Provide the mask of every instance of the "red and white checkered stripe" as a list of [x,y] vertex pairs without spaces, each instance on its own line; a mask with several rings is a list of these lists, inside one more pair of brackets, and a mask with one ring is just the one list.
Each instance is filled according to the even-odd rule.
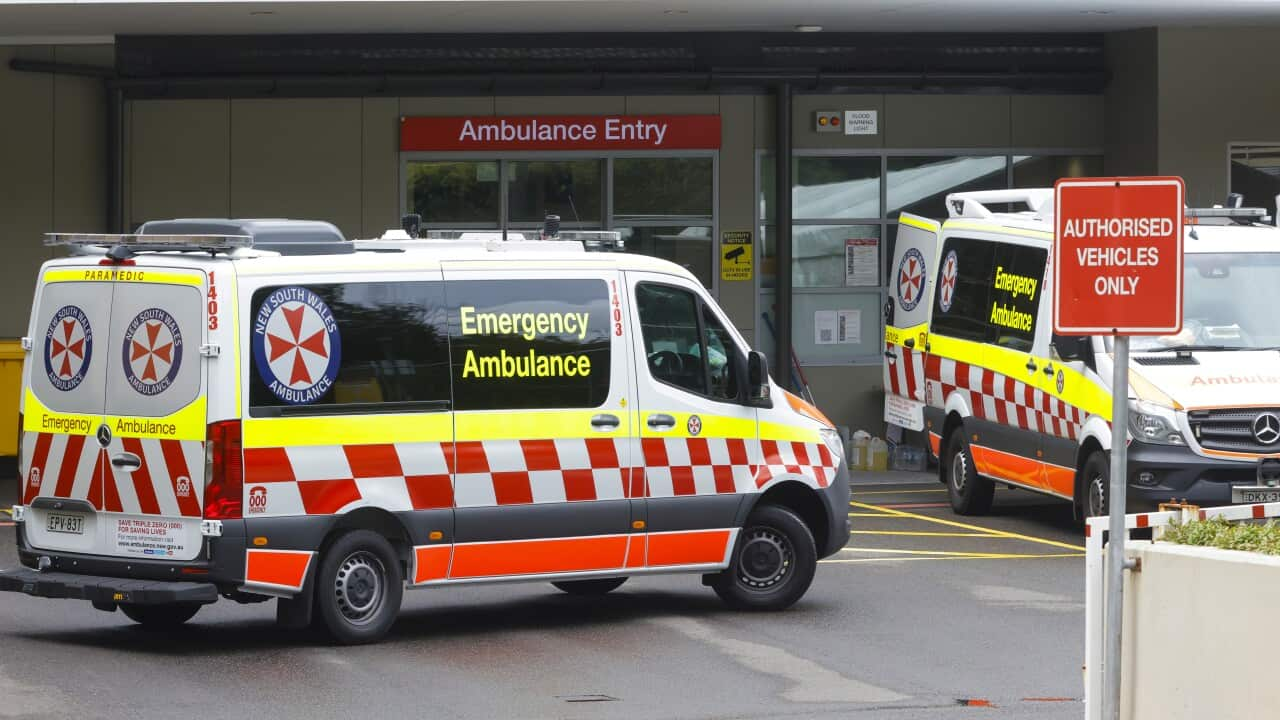
[[938,383],[942,392],[937,396],[941,401],[955,392],[965,393],[975,417],[1035,432],[1041,432],[1073,440],[1077,439],[1086,415],[1083,411],[1029,384],[975,365],[930,354],[926,361],[925,376],[928,381]]
[[919,400],[923,399],[923,390],[925,379],[925,361],[923,352],[886,342],[886,352],[897,356],[896,360],[885,359],[885,383],[893,395]]
[[[335,514],[367,505],[397,511],[676,496],[758,492],[775,479],[796,479],[825,488],[836,476],[836,461],[824,444],[697,437],[693,438],[597,438],[309,446],[245,449],[246,515],[269,516]],[[265,489],[265,502],[252,496]]]
[[[28,432],[24,435],[22,464],[24,485],[23,502],[28,503],[40,496],[88,500],[97,510],[143,515],[202,517],[203,442],[126,438],[118,440],[109,451],[102,449],[94,438],[82,435]],[[129,452],[139,457],[142,466],[130,473],[114,467],[107,461],[109,452]]]

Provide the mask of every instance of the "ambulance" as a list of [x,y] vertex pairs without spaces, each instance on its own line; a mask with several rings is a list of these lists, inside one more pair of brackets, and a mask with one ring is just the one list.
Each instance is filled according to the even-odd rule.
[[[925,433],[953,509],[962,515],[988,512],[996,483],[1038,492],[1072,502],[1078,518],[1108,513],[1112,354],[1110,338],[1057,336],[1052,331],[1052,279],[1049,268],[1054,226],[1052,188],[949,194],[944,223],[904,213],[901,217],[886,313],[884,381],[886,422]],[[1266,210],[1218,207],[1186,210],[1183,331],[1173,336],[1131,338],[1127,480],[1127,506],[1144,510],[1176,498],[1204,506],[1280,500],[1280,311],[1280,229],[1263,222]]]
[[152,628],[175,627],[220,598],[246,604],[276,599],[277,621],[288,627],[320,625],[339,643],[372,642],[389,632],[406,588],[543,580],[572,595],[606,594],[634,575],[695,573],[733,608],[786,609],[807,591],[819,560],[847,542],[849,485],[839,434],[823,414],[771,381],[763,354],[753,352],[696,279],[677,264],[627,253],[585,251],[584,242],[481,237],[438,242],[391,230],[384,240],[350,241],[328,223],[284,220],[174,220],[148,222],[134,235],[51,235],[47,241],[72,252],[41,267],[28,332],[21,404],[20,503],[14,509],[21,567],[0,573],[0,590],[83,600]]

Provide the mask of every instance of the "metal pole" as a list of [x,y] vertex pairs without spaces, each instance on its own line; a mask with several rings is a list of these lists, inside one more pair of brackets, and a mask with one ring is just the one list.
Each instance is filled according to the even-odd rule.
[[1108,720],[1119,720],[1121,696],[1121,640],[1125,560],[1124,556],[1126,487],[1128,388],[1127,374],[1128,370],[1129,337],[1114,334],[1113,377],[1112,388],[1113,398],[1110,482],[1107,495],[1109,502],[1109,527],[1106,572],[1107,582],[1106,599],[1105,708],[1104,717]]
[[791,167],[792,144],[791,129],[792,99],[790,83],[781,82],[776,87],[775,138],[775,168],[776,314],[775,355],[777,367],[774,371],[774,379],[785,388],[798,391],[791,382],[792,314],[792,188]]

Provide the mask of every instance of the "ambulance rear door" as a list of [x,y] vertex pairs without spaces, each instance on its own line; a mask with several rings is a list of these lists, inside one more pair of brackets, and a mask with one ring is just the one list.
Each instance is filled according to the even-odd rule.
[[[895,250],[890,269],[890,294],[885,307],[885,353],[884,373],[885,403],[884,418],[886,422],[913,430],[924,429],[923,409],[925,401],[924,368],[928,324],[933,295],[940,225],[934,221],[902,212],[899,220]],[[941,279],[945,286],[948,277],[944,274]]]

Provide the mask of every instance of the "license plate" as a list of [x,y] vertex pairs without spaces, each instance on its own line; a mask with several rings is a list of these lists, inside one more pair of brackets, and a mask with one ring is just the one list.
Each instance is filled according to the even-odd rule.
[[1280,487],[1259,487],[1237,486],[1232,488],[1232,503],[1261,503],[1280,502]]
[[81,535],[84,533],[84,527],[85,517],[82,515],[62,514],[50,513],[47,519],[47,528],[48,532]]

